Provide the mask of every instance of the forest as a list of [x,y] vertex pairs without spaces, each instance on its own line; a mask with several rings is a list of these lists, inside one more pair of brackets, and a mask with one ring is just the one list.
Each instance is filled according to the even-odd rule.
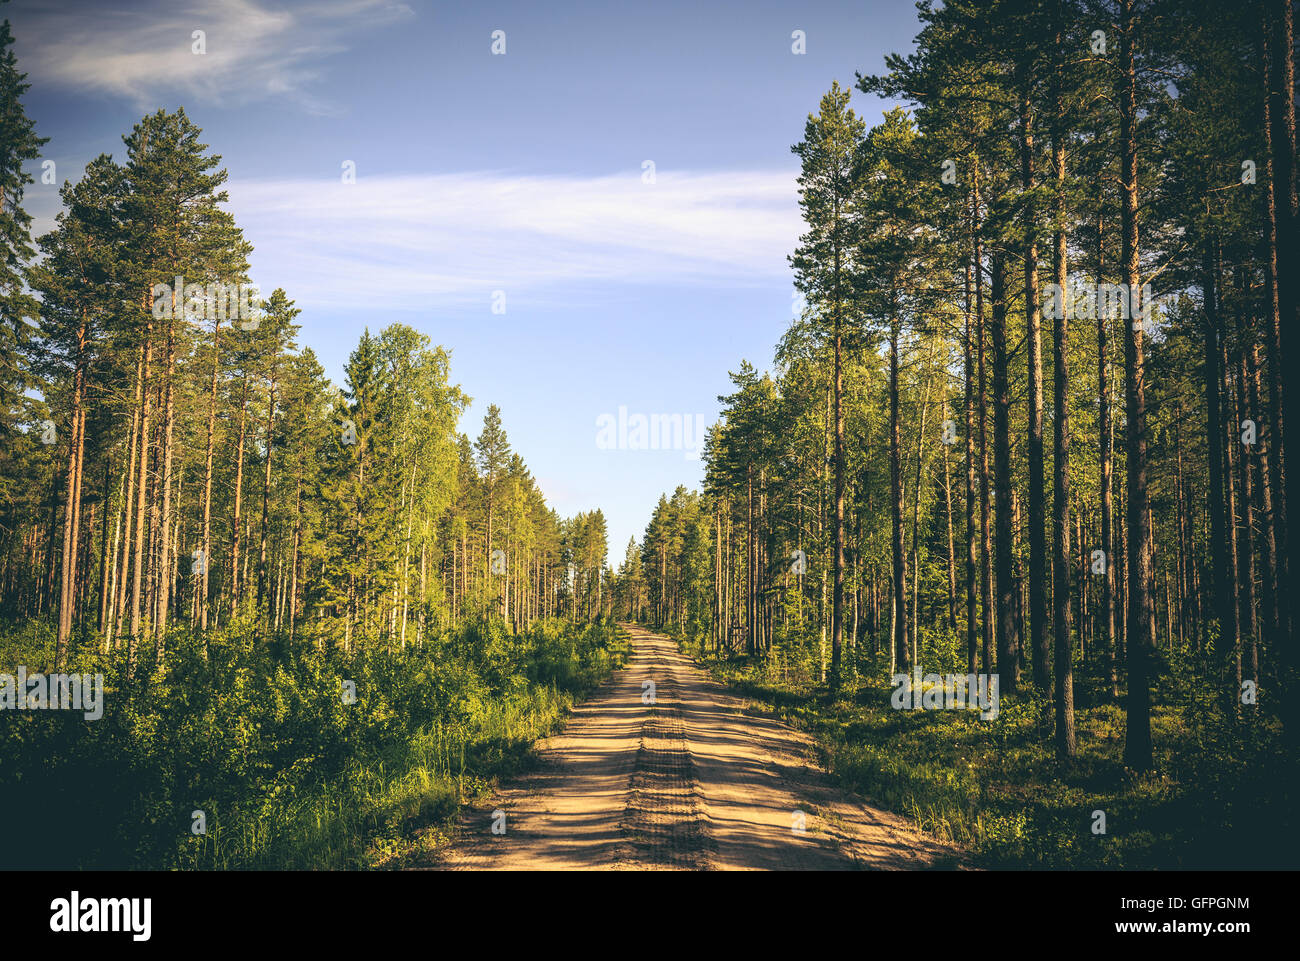
[[[1295,636],[1298,473],[1287,469],[1300,312],[1294,2],[1276,0],[918,0],[913,46],[842,76],[818,74],[801,140],[770,163],[787,163],[802,224],[787,253],[795,300],[769,356],[717,363],[720,413],[688,467],[696,479],[664,492],[614,567],[602,508],[560,516],[528,466],[549,439],[512,443],[502,406],[477,406],[451,373],[454,337],[431,308],[427,334],[376,305],[349,333],[335,380],[310,290],[253,288],[253,249],[230,209],[231,171],[184,108],[149,111],[67,180],[55,181],[10,22],[0,24],[0,823],[10,828],[0,867],[83,869],[384,869],[469,866],[1114,869],[1295,868],[1300,682]],[[84,715],[22,690],[32,676],[76,677],[96,698]],[[577,382],[596,364],[627,365],[624,347],[588,353],[576,334],[560,370]],[[570,299],[591,302],[602,263],[589,248]],[[61,202],[48,230],[33,228],[36,180]],[[484,827],[507,782],[516,833]],[[639,199],[595,233],[606,246],[632,222]],[[555,738],[545,779],[537,745]]]
[[[563,519],[547,503],[491,404],[474,440],[459,425],[470,399],[451,379],[448,351],[400,322],[363,334],[348,358],[342,385],[331,384],[311,348],[299,345],[299,310],[287,291],[249,292],[249,244],[225,207],[227,172],[183,109],[150,113],[61,190],[62,210],[52,231],[34,238],[22,199],[44,142],[22,108],[27,85],[5,20],[0,49],[0,669],[103,674],[110,699],[126,704],[98,725],[56,716],[47,725],[7,710],[0,725],[0,823],[22,823],[43,866],[353,866],[383,862],[412,839],[410,821],[428,806],[454,811],[474,780],[510,763],[618,660],[603,584],[607,529],[600,509]],[[79,843],[55,826],[74,810],[94,841]],[[3,856],[24,863],[25,842]]]
[[[729,680],[813,727],[841,778],[989,854],[997,863],[1100,866],[1255,866],[1295,862],[1266,846],[1294,800],[1297,679],[1285,438],[1298,303],[1293,4],[1269,0],[1225,7],[1200,0],[1051,0],[1042,3],[922,2],[914,51],[889,56],[881,73],[858,71],[851,86],[833,80],[796,145],[804,233],[789,259],[801,297],[767,371],[742,360],[706,445],[704,489],[664,495],[611,583],[618,613],[670,629]],[[1005,704],[997,724],[889,711],[888,679],[917,669],[998,676]],[[897,104],[874,122],[849,106],[854,90]],[[1086,840],[1094,807],[1111,815],[1114,847]]]

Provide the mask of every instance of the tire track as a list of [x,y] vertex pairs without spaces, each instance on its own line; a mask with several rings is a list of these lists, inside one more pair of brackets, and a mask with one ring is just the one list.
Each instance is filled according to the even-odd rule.
[[686,742],[686,731],[676,684],[660,663],[655,663],[656,672],[661,679],[656,686],[656,699],[641,729],[635,768],[629,780],[629,795],[621,828],[640,866],[699,870],[707,868],[710,846],[695,773],[694,763]]
[[[629,667],[614,674],[588,701],[578,706],[563,733],[538,743],[540,768],[500,789],[484,808],[464,813],[458,838],[433,867],[456,870],[790,870],[911,869],[961,865],[961,850],[920,833],[907,819],[871,806],[838,786],[816,765],[811,737],[758,712],[708,677],[672,640],[634,625],[624,625],[633,642]],[[493,810],[506,812],[507,832],[496,836],[488,830]],[[654,682],[654,697],[643,697],[645,680]]]

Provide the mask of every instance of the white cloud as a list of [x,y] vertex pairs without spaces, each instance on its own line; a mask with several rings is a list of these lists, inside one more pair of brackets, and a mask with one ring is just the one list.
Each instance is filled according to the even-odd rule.
[[283,288],[302,305],[413,308],[489,302],[492,290],[505,289],[510,305],[517,296],[571,301],[578,291],[603,282],[685,285],[708,283],[763,283],[790,276],[786,258],[801,233],[794,172],[659,172],[655,185],[642,184],[639,170],[601,177],[530,176],[481,173],[369,177],[360,169],[355,184],[323,181],[230,181],[231,210],[253,247],[254,280]]
[[[239,103],[269,97],[289,97],[314,113],[331,113],[331,103],[312,94],[310,87],[321,77],[319,60],[346,50],[346,37],[361,27],[381,26],[413,15],[410,8],[393,0],[322,0],[282,10],[250,0],[192,0],[180,3],[156,0],[134,4],[126,10],[107,10],[97,1],[87,4],[15,6],[14,20],[21,18],[22,63],[33,79],[78,90],[122,96],[148,111],[177,95],[205,102]],[[205,54],[192,52],[194,30],[205,32]]]

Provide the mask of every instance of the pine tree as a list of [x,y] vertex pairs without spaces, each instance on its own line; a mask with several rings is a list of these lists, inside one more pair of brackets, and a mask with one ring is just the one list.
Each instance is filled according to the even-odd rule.
[[865,126],[848,106],[851,92],[835,83],[820,104],[819,114],[808,116],[804,140],[791,149],[800,157],[802,168],[799,180],[801,207],[808,230],[791,260],[798,288],[804,292],[822,323],[829,325],[826,336],[832,347],[834,500],[832,561],[833,565],[831,629],[832,684],[839,682],[843,636],[845,525],[845,434],[843,388],[843,358],[846,327],[856,319],[853,249],[855,241],[855,196],[858,190],[859,162],[857,154]]
[[30,323],[37,315],[37,302],[25,288],[25,267],[35,254],[30,238],[31,217],[23,207],[24,188],[33,181],[23,164],[36,158],[48,138],[37,137],[33,123],[26,115],[21,99],[30,87],[17,65],[10,24],[7,18],[0,25],[0,526],[2,536],[11,537],[18,523],[15,513],[24,485],[23,450],[31,451],[30,439],[19,441],[18,427],[25,417],[24,393],[32,382],[23,367],[22,354],[32,332]]

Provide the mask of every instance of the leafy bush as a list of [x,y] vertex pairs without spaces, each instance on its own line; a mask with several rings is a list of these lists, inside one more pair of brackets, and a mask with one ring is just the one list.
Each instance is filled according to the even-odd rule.
[[[891,708],[887,639],[874,654],[865,644],[845,649],[845,681],[837,691],[820,682],[819,636],[778,633],[771,655],[753,658],[704,658],[707,665],[737,693],[763,703],[815,735],[828,769],[845,785],[876,804],[913,818],[922,828],[967,846],[977,863],[987,867],[1096,868],[1278,868],[1294,866],[1293,818],[1295,781],[1276,777],[1284,754],[1277,715],[1236,718],[1209,692],[1218,688],[1203,664],[1188,659],[1166,666],[1153,692],[1153,732],[1156,744],[1156,771],[1140,777],[1123,766],[1124,707],[1107,699],[1108,682],[1100,672],[1076,671],[1077,758],[1065,768],[1053,756],[1051,700],[1027,678],[1016,695],[1001,694],[999,716],[987,722],[966,711],[898,711]],[[926,673],[965,673],[963,644],[948,631],[927,631],[922,639]],[[1092,834],[1093,811],[1105,811],[1106,835]]]
[[[532,740],[550,733],[573,705],[620,663],[625,652],[611,623],[577,626],[551,620],[513,637],[500,621],[478,621],[403,650],[361,645],[356,654],[268,645],[250,625],[238,624],[202,635],[179,629],[168,636],[164,670],[127,672],[122,658],[85,648],[73,654],[66,672],[105,674],[105,716],[91,723],[73,711],[0,711],[0,823],[16,826],[12,842],[0,847],[0,866],[54,868],[326,868],[383,866],[437,842],[438,831],[466,800],[525,763]],[[30,672],[53,670],[49,631],[0,635],[0,672],[25,664]],[[197,810],[207,819],[205,835],[190,830]],[[355,683],[356,703],[345,704],[343,681]],[[137,658],[152,664],[152,650]]]

